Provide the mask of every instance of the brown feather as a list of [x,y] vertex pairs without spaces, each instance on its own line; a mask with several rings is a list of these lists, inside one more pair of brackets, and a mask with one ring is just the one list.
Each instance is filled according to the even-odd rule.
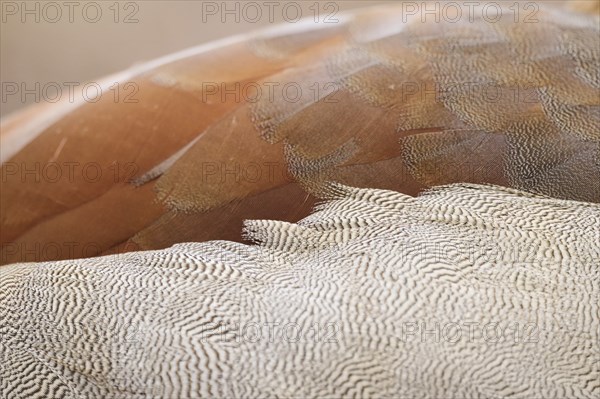
[[[239,229],[246,217],[295,221],[307,215],[317,197],[327,195],[324,183],[332,180],[352,186],[393,189],[413,196],[428,186],[458,182],[491,183],[566,199],[600,202],[599,30],[597,17],[561,10],[542,4],[535,23],[516,23],[506,8],[503,21],[494,24],[483,21],[453,23],[413,20],[403,25],[401,5],[389,5],[357,11],[330,27],[309,26],[304,31],[263,34],[155,66],[150,65],[121,79],[122,88],[130,80],[138,85],[137,103],[115,103],[110,96],[74,107],[48,127],[18,128],[34,114],[33,110],[3,127],[2,142],[13,153],[2,161],[2,263],[87,256],[124,250],[164,248],[178,242],[218,239],[240,240]],[[39,179],[21,175],[20,171],[46,168],[49,162],[59,163],[78,162],[73,179]],[[103,172],[98,181],[86,181],[82,172],[83,165],[95,165]],[[302,87],[302,95],[296,102],[284,97],[281,87]],[[60,250],[34,250],[54,242]],[[252,99],[257,86],[263,90],[258,102]],[[267,89],[272,82],[279,84],[272,97]],[[53,115],[49,106],[39,114]],[[32,137],[20,146],[19,137]],[[67,252],[75,241],[79,250]],[[237,95],[227,92],[238,84]]]

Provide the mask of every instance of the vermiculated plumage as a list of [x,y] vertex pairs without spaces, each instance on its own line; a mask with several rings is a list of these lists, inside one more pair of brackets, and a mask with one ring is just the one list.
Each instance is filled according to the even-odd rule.
[[[599,3],[575,1],[559,5],[544,1],[529,23],[513,10],[524,3],[503,3],[503,18],[495,24],[481,17],[456,23],[405,17],[399,4],[357,10],[326,27],[307,24],[283,27],[216,46],[201,47],[133,68],[119,76],[122,85],[134,80],[139,89],[139,103],[116,103],[107,96],[95,103],[61,104],[29,110],[2,125],[0,157],[2,172],[0,264],[33,260],[79,259],[39,263],[17,263],[0,267],[0,398],[382,397],[387,398],[598,398],[600,394],[600,23]],[[20,171],[70,163],[98,166],[103,174],[92,182],[80,169],[59,179],[26,179]],[[237,84],[265,88],[270,84],[300,86],[303,96],[294,102],[278,90],[255,99],[225,93]],[[326,200],[309,214],[318,199]]]
[[17,264],[0,268],[0,334],[0,391],[8,398],[87,397],[155,397],[178,398],[221,397],[364,397],[389,398],[562,397],[597,398],[600,393],[599,357],[600,231],[600,205],[554,199],[497,187],[463,184],[437,188],[417,198],[390,191],[329,186],[330,200],[297,224],[264,220],[246,222],[245,232],[258,246],[221,241],[179,244],[164,250],[40,264]]

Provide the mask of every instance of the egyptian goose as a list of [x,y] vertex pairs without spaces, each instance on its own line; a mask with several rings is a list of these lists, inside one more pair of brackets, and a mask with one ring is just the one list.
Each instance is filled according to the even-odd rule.
[[[0,396],[10,398],[85,397],[153,397],[176,398],[223,397],[518,397],[597,397],[600,393],[600,275],[599,135],[598,122],[599,55],[598,18],[545,5],[537,12],[538,24],[509,21],[423,24],[413,19],[398,25],[402,5],[387,5],[349,14],[337,27],[296,26],[300,33],[274,31],[215,48],[196,49],[143,66],[122,77],[139,82],[139,103],[115,104],[109,101],[31,110],[12,120],[3,134],[2,233],[4,262],[29,260],[11,246],[71,240],[98,244],[97,252],[43,255],[53,261],[0,266]],[[74,181],[23,180],[20,169],[41,162],[67,162],[74,159],[82,165],[134,165],[129,172],[92,181],[75,173]],[[293,101],[284,97],[232,99],[220,92],[239,81],[257,89],[266,83],[297,84],[306,91],[315,83],[325,91]],[[273,173],[244,176],[250,169],[264,171],[264,162]]]

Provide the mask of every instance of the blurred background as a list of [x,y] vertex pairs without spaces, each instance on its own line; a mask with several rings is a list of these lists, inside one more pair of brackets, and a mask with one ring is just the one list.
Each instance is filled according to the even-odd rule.
[[[346,10],[388,1],[247,1],[155,1],[9,1],[1,0],[0,52],[0,78],[2,82],[2,97],[0,117],[4,118],[11,113],[31,103],[44,102],[53,97],[52,90],[55,84],[68,90],[65,84],[93,82],[103,77],[142,62],[180,50],[225,37],[279,24],[296,24],[301,17],[312,19],[314,23],[333,23]],[[12,93],[17,86],[18,92]]]

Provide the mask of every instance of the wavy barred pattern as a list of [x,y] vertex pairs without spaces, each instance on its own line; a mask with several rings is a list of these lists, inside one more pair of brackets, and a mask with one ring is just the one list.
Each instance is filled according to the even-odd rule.
[[330,200],[297,224],[265,220],[247,221],[244,232],[259,245],[248,246],[224,241],[179,244],[164,250],[49,263],[12,265],[0,269],[0,313],[1,319],[0,391],[5,398],[92,397],[155,397],[176,398],[221,397],[370,397],[404,398],[477,397],[599,397],[599,311],[600,207],[595,204],[558,200],[498,187],[462,184],[436,188],[415,199],[398,192],[333,185],[328,191]]
[[[355,11],[340,18],[337,24],[296,23],[216,46],[204,46],[126,71],[119,80],[139,85],[138,103],[114,103],[110,97],[69,108],[58,106],[7,124],[2,136],[3,174],[1,204],[2,246],[0,264],[28,260],[28,250],[51,243],[60,249],[39,252],[41,260],[92,255],[86,246],[99,254],[139,249],[164,248],[179,242],[219,239],[238,240],[243,218],[265,218],[295,221],[307,215],[318,197],[326,195],[324,183],[331,180],[354,186],[396,190],[413,196],[429,186],[459,182],[489,183],[566,199],[600,202],[599,32],[598,1],[504,3],[499,21],[485,2],[471,12],[465,9],[455,24],[448,15],[408,15],[400,2]],[[49,159],[63,166],[63,178],[56,182],[22,177],[20,170],[42,170]],[[81,169],[92,162],[104,171],[99,181],[87,182]],[[69,161],[80,164],[71,182],[67,177]],[[419,4],[420,8],[434,9],[433,4]],[[80,243],[72,249],[65,244]]]

